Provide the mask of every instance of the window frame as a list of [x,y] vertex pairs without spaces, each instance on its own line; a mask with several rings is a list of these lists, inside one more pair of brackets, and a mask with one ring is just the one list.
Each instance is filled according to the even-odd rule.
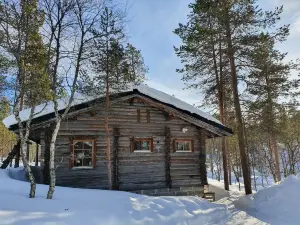
[[[131,153],[152,153],[153,151],[153,138],[131,138]],[[134,149],[135,145],[136,144],[134,143],[138,141],[149,141],[150,143],[150,149],[148,150],[136,150]]]
[[[195,152],[194,151],[193,139],[174,139],[174,152],[185,153]],[[180,142],[188,142],[190,146],[190,150],[186,151],[187,150],[178,150],[177,147],[177,143],[179,143]]]
[[[80,170],[81,169],[94,169],[96,166],[96,153],[95,155],[96,148],[96,144],[95,139],[72,139],[71,142],[70,151],[71,155],[70,160],[70,166],[69,164],[70,169]],[[74,166],[75,162],[75,150],[74,145],[75,147],[75,142],[92,142],[92,165],[90,166]]]

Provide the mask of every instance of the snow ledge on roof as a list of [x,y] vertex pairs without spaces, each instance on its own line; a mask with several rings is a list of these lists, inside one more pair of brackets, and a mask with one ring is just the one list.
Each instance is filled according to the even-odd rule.
[[[181,100],[174,97],[168,94],[143,84],[133,87],[126,91],[126,92],[130,91],[137,90],[141,93],[150,97],[156,99],[161,102],[172,105],[177,108],[188,111],[192,113],[196,114],[208,120],[224,126],[220,121],[216,119],[212,116]],[[33,118],[37,118],[54,112],[54,107],[53,102],[49,102],[36,106],[35,110],[35,114]],[[98,97],[85,96],[78,94],[76,94],[73,101],[72,106],[78,105],[84,103],[91,101]],[[13,125],[17,124],[17,120],[13,114],[3,120],[4,125],[8,128]],[[30,113],[30,108],[20,111],[20,117],[22,121],[28,121]],[[66,108],[69,98],[65,98],[58,101],[58,110],[62,110]]]

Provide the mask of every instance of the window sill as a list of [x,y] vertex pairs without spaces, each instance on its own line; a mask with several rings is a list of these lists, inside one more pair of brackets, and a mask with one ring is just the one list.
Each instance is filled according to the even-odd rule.
[[175,151],[176,154],[177,152],[180,153],[192,153],[192,151]]
[[149,150],[134,150],[134,153],[151,153],[151,151]]
[[91,170],[95,168],[88,166],[84,166],[82,167],[74,167],[70,169],[72,170]]

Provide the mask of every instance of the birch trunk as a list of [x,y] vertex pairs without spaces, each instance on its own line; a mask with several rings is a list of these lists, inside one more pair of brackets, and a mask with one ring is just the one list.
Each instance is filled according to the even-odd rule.
[[58,134],[59,128],[60,130],[61,119],[57,119],[55,128],[52,134],[51,140],[50,143],[50,151],[49,170],[49,178],[50,180],[49,185],[49,189],[47,195],[47,199],[52,199],[54,191],[55,191],[56,178],[55,169],[55,147],[56,139]]
[[31,170],[31,168],[28,162],[26,154],[27,150],[27,146],[26,141],[24,138],[22,138],[20,147],[22,159],[23,164],[26,171],[28,175],[28,177],[30,184],[30,189],[29,198],[34,198],[35,196],[36,188],[36,184],[35,179]]

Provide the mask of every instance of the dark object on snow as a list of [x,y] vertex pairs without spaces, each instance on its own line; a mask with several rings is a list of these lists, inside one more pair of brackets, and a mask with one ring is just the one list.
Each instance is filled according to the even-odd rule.
[[3,162],[1,166],[1,169],[6,169],[9,164],[17,154],[20,149],[20,142],[19,142],[15,145],[14,145],[13,149],[9,152],[8,156]]
[[[28,182],[28,175],[25,170],[25,168],[18,168],[20,169],[15,170],[17,169],[8,170],[10,171],[8,173],[10,178],[17,180],[24,181]],[[37,166],[30,166],[32,172],[35,179],[36,183],[41,184],[43,184],[43,178],[41,170],[41,168]]]

